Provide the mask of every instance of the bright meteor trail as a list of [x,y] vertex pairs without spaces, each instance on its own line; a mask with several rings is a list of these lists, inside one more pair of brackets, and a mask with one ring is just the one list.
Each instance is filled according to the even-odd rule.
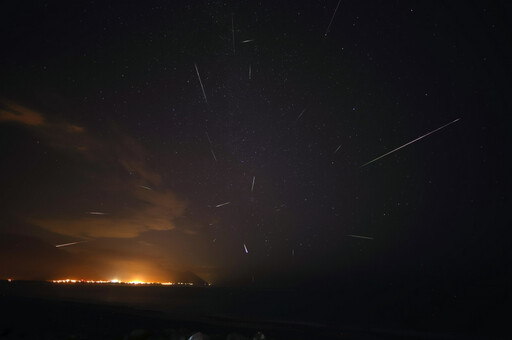
[[88,242],[86,241],[77,241],[79,242],[75,242],[67,243],[54,246],[56,247],[63,247],[77,244],[85,242]]
[[459,118],[458,118],[453,121],[446,124],[436,129],[405,144],[395,149],[376,158],[364,164],[359,168],[361,168],[382,158],[409,145],[421,139],[450,125],[461,119]]
[[199,72],[196,64],[194,64],[198,78],[198,79],[200,83],[204,98],[205,98],[205,102],[208,103],[207,100],[207,99],[201,78],[199,74]]

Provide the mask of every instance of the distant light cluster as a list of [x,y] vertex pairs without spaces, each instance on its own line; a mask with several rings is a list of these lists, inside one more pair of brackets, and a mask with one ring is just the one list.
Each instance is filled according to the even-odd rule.
[[[154,282],[132,281],[122,281],[115,279],[107,281],[105,280],[101,280],[69,279],[61,279],[59,280],[52,280],[49,282],[62,284],[71,283],[75,283],[98,284],[111,284],[134,285],[153,285],[174,286],[174,285],[181,286],[194,286],[194,282]],[[208,286],[212,286],[209,283]]]

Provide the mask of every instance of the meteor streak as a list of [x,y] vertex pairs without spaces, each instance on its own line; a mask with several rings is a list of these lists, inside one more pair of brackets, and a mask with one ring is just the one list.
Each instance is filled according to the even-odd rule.
[[253,179],[251,188],[251,192],[253,192],[255,181],[255,176],[253,176]]
[[107,213],[99,212],[89,212],[90,215],[107,215]]
[[332,23],[336,13],[340,4],[341,0],[339,0],[337,5],[335,9],[329,24],[324,35],[326,38],[330,27]]
[[359,235],[355,235],[349,234],[351,235],[347,235],[347,236],[355,238],[358,238],[371,240],[375,239],[372,237],[363,236]]
[[244,242],[244,248],[246,253],[248,253],[248,250]]
[[432,131],[428,132],[428,133],[413,140],[397,148],[378,157],[364,164],[359,168],[361,168],[374,162],[388,155],[405,147],[421,139],[450,125],[461,119],[459,118],[458,118],[453,121],[446,124]]
[[230,204],[232,202],[226,202],[221,204],[220,204],[216,206],[217,208],[220,207]]
[[147,190],[151,190],[152,192],[153,189],[149,187],[140,185],[138,186],[140,187]]
[[209,136],[208,132],[206,132],[207,138],[209,142],[210,146],[210,149],[213,157],[215,161],[217,161],[216,157],[214,153],[213,148],[210,137]]
[[77,244],[85,242],[88,242],[86,241],[77,241],[79,242],[75,242],[67,243],[54,246],[56,247],[63,247]]
[[198,78],[203,93],[204,99],[205,97],[205,102],[208,103],[207,100],[207,99],[203,85],[201,78],[199,74],[198,69],[196,64],[194,64]]
[[306,110],[306,108],[304,108],[297,118],[296,121],[298,121]]
[[334,152],[335,155],[339,149],[340,149],[342,145],[340,144]]
[[232,35],[233,49],[233,53],[235,56],[235,37],[234,28],[234,24],[233,13],[232,16]]
[[253,39],[248,39],[250,40],[245,40],[241,42],[243,43],[248,43],[254,41]]
[[210,146],[212,146],[211,140],[207,131],[206,130],[206,135],[209,142]]

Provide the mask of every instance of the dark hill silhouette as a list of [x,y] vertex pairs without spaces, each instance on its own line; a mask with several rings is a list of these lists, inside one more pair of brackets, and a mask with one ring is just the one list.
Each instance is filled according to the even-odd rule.
[[182,272],[177,272],[173,273],[175,278],[175,282],[192,283],[196,286],[208,286],[208,282],[207,282],[194,273],[190,271],[186,271]]

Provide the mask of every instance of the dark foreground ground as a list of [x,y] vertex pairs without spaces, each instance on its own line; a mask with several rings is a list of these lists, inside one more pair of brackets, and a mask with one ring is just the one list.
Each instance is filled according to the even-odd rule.
[[[395,339],[399,334],[389,334],[351,330],[345,332],[316,325],[247,321],[217,318],[201,318],[197,320],[184,319],[164,313],[117,306],[60,301],[52,301],[39,299],[14,297],[1,297],[0,301],[3,317],[1,322],[0,337],[8,339],[190,339],[249,339]],[[408,334],[400,334],[408,338],[424,338],[423,336]]]
[[312,324],[282,323],[237,320],[222,318],[210,318],[182,319],[178,316],[160,312],[141,310],[126,307],[65,301],[54,301],[41,299],[2,296],[0,300],[2,318],[0,322],[0,339],[156,339],[189,339],[193,340],[206,339],[228,339],[232,340],[251,339],[487,339],[496,337],[473,336],[452,334],[428,334],[419,332],[382,330],[340,329]]
[[[408,293],[403,286],[395,292],[390,291],[385,294],[371,294],[371,289],[367,289],[360,294],[352,293],[355,289],[341,289],[277,290],[222,288],[169,287],[157,286],[87,285],[82,284],[60,285],[45,282],[29,281],[0,281],[0,339],[229,339],[233,340],[240,339],[509,339],[507,332],[508,319],[503,311],[507,305],[503,292],[499,291],[496,297],[482,299],[475,295],[459,296],[443,300],[417,294],[417,290]],[[204,336],[192,336],[200,331]]]
[[165,313],[133,309],[128,307],[60,301],[15,297],[1,297],[0,302],[3,317],[0,323],[0,337],[10,339],[167,339],[188,339],[194,334],[199,332],[211,339],[246,339],[261,338],[262,333],[266,339],[298,339],[335,338],[342,334],[325,329],[317,329],[317,327],[304,325],[275,325],[256,322],[252,323],[223,319],[182,320]]

